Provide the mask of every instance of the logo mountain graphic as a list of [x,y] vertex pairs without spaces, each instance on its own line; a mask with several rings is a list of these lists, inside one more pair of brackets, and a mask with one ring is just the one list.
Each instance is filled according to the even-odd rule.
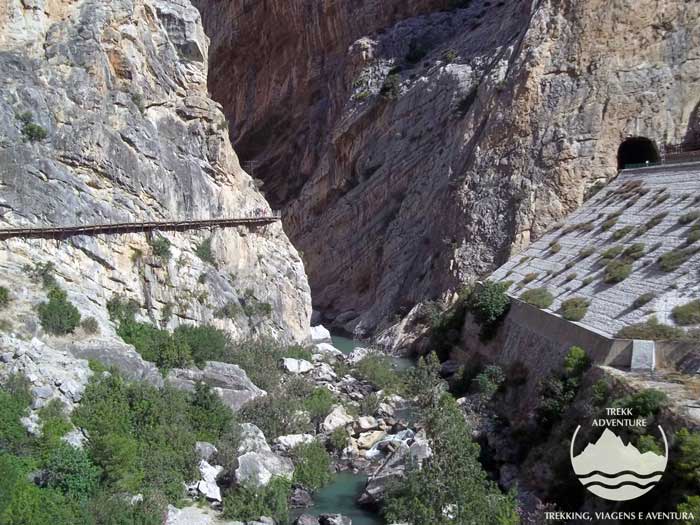
[[615,501],[624,501],[634,499],[650,491],[661,478],[666,468],[668,456],[668,447],[663,429],[659,428],[667,447],[665,457],[652,452],[641,453],[632,443],[625,444],[621,438],[607,428],[594,444],[589,443],[581,453],[574,457],[573,452],[574,444],[580,425],[576,430],[572,439],[571,452],[571,462],[577,476],[586,489],[602,498]]

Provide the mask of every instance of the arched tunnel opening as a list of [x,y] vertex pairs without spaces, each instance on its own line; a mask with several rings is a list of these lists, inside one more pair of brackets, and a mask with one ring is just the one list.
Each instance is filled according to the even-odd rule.
[[620,146],[618,150],[618,169],[623,169],[630,166],[649,164],[659,162],[660,158],[658,150],[654,142],[648,138],[642,137],[632,137],[625,140]]

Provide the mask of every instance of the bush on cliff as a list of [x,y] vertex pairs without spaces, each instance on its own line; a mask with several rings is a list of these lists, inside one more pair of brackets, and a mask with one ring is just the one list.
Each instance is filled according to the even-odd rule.
[[700,324],[700,298],[699,300],[695,300],[685,304],[674,307],[672,311],[672,317],[677,324],[683,326]]
[[299,445],[292,450],[291,455],[295,468],[293,481],[310,491],[314,492],[326,485],[331,481],[333,477],[331,469],[331,459],[324,446],[319,443],[314,441],[314,442]]
[[542,309],[545,309],[552,305],[554,299],[551,293],[545,288],[536,288],[534,289],[527,290],[520,295],[520,299],[525,302]]
[[506,293],[512,283],[508,281],[502,282],[486,281],[482,285],[475,288],[470,295],[468,301],[469,309],[473,315],[476,322],[481,326],[480,335],[481,339],[485,341],[492,339],[496,334],[498,327],[509,311],[510,305],[510,299]]
[[581,321],[585,316],[589,306],[589,301],[581,297],[573,297],[562,302],[561,309],[562,316],[569,321]]
[[47,332],[54,335],[63,335],[72,333],[79,324],[81,316],[78,310],[67,298],[67,294],[57,286],[48,291],[48,302],[41,303],[38,307],[38,313],[43,329]]

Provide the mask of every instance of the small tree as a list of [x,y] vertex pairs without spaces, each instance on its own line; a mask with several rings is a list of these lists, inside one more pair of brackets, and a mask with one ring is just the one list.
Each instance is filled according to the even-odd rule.
[[48,302],[41,303],[38,308],[38,312],[42,326],[46,331],[54,335],[64,335],[73,332],[80,322],[81,317],[79,312],[75,306],[67,299],[67,294],[59,288],[55,287],[48,292]]

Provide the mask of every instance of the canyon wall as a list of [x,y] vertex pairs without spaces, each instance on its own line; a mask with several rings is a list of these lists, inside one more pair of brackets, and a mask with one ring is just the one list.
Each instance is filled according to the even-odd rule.
[[[0,114],[0,224],[6,228],[242,217],[258,213],[270,214],[270,207],[241,167],[229,141],[224,114],[207,93],[208,45],[198,11],[187,1],[8,0],[0,5]],[[0,283],[10,289],[11,308],[3,315],[3,329],[26,337],[43,336],[36,317],[36,306],[47,299],[36,270],[52,262],[56,280],[84,317],[94,317],[105,345],[116,336],[105,305],[116,296],[133,299],[140,305],[139,318],[169,329],[183,323],[211,323],[230,332],[237,340],[267,335],[294,342],[307,339],[311,310],[309,289],[301,260],[278,223],[265,226],[115,235],[79,236],[59,241],[48,239],[7,239],[0,254]],[[58,346],[86,336],[81,332],[54,341]]]
[[588,187],[616,176],[618,147],[627,136],[645,136],[660,144],[678,144],[692,137],[700,96],[696,95],[700,76],[700,8],[695,2],[646,0],[524,1],[403,2],[366,0],[357,2],[263,0],[258,2],[197,0],[207,34],[212,38],[211,92],[229,118],[232,141],[275,206],[283,207],[290,238],[303,255],[317,307],[328,320],[349,330],[367,334],[420,301],[447,295],[465,280],[491,271],[581,204]]

